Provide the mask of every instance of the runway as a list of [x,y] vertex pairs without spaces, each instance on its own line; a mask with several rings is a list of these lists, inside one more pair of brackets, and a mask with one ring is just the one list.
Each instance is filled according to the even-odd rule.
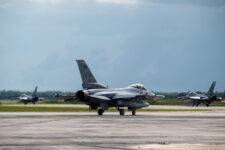
[[121,150],[149,149],[153,150],[157,149],[170,150],[174,149],[185,150],[185,149],[192,150],[207,149],[205,150],[218,149],[225,149],[225,111],[205,111],[197,112],[193,111],[189,112],[137,112],[137,116],[131,116],[131,112],[127,112],[125,116],[119,116],[117,112],[105,112],[103,116],[97,116],[95,112],[0,112],[0,149],[15,149],[22,150],[26,149],[33,150],[46,149],[50,150],[60,149],[71,150],[69,149],[90,150],[103,150],[107,149],[114,150],[123,149]]

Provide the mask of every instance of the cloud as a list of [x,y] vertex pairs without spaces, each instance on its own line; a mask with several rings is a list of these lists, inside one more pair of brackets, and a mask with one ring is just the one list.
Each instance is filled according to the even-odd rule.
[[108,4],[121,4],[130,5],[137,4],[138,0],[95,0],[99,3]]
[[50,4],[55,5],[56,4],[60,4],[64,2],[64,0],[29,0],[29,2],[43,4]]

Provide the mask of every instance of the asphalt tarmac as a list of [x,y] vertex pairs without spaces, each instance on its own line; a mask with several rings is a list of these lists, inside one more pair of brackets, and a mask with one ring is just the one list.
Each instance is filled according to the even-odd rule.
[[68,150],[72,149],[87,150],[104,150],[108,149],[112,150],[116,150],[120,149],[125,150],[147,149],[154,150],[158,149],[167,150],[172,150],[176,149],[183,150],[218,150],[225,149],[225,110],[216,110],[214,111],[206,111],[170,112],[137,112],[137,116],[131,116],[131,112],[126,112],[125,116],[119,116],[117,112],[105,112],[103,116],[97,116],[96,112],[0,112],[0,149],[37,150],[43,149],[48,150],[63,149]]
[[[160,109],[165,110],[166,108],[166,110],[170,109],[175,110],[205,110],[212,111],[217,110],[215,111],[220,110],[225,111],[225,107],[211,107],[201,106],[197,107],[187,106],[177,106],[161,105],[150,105],[150,106],[142,108],[143,109]],[[35,104],[35,105],[30,103],[30,104],[25,105],[11,104],[5,105],[7,104],[3,104],[0,106],[11,106],[20,107],[18,106],[23,107],[60,107],[69,108],[67,107],[74,108],[89,108],[89,106],[84,104]]]

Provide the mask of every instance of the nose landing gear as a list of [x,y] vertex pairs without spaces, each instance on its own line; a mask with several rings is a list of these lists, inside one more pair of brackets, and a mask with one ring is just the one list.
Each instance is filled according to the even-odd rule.
[[135,116],[136,114],[136,110],[132,110],[132,115]]

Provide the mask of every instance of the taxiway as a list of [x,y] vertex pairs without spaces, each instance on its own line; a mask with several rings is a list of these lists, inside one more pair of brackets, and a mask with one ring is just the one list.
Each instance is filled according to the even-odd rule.
[[153,150],[158,149],[178,149],[185,150],[183,149],[193,150],[204,149],[208,150],[215,149],[225,149],[225,111],[204,111],[198,112],[192,111],[190,112],[138,112],[136,116],[131,116],[131,112],[126,112],[126,116],[119,116],[117,112],[105,112],[103,116],[97,116],[96,112],[0,112],[0,149],[17,149],[22,150],[26,149],[33,150],[48,149],[48,150],[62,149],[71,150],[69,149],[92,150],[104,150],[108,149],[112,150],[116,150],[120,149],[124,150],[151,149]]

